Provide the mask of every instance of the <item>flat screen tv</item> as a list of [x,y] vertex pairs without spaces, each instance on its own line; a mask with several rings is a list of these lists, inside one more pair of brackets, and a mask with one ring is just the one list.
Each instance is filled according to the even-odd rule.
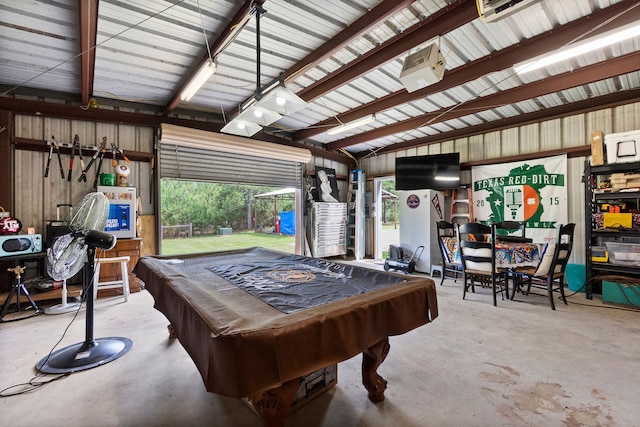
[[449,154],[428,155],[396,158],[395,173],[395,186],[397,190],[407,190],[430,189],[442,190],[455,188],[459,187],[460,175],[460,170],[459,153],[447,153]]

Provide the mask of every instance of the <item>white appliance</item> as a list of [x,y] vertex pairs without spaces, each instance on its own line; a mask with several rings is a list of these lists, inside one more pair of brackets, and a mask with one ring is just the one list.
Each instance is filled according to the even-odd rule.
[[476,2],[480,18],[486,22],[490,22],[499,20],[511,15],[539,1],[540,0],[476,0]]
[[432,264],[441,262],[441,258],[436,237],[437,233],[435,222],[444,219],[444,195],[441,191],[431,190],[412,190],[408,191],[399,191],[399,219],[400,223],[399,242],[406,256],[413,253],[417,247],[423,245],[425,249],[420,258],[416,263],[416,271],[430,273]]
[[113,235],[117,238],[136,238],[136,187],[97,186],[97,191],[103,193],[109,200],[109,214],[104,231]]
[[445,69],[446,60],[437,45],[434,43],[416,52],[411,54],[405,59],[401,73],[399,77],[400,80],[409,93],[415,91],[442,80]]

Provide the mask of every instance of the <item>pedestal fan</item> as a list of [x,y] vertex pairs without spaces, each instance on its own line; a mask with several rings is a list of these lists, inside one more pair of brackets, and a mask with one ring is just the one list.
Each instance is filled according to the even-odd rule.
[[36,367],[38,371],[45,373],[68,373],[97,367],[116,359],[128,352],[133,342],[127,338],[112,337],[93,339],[93,319],[94,303],[92,286],[96,248],[111,249],[115,244],[116,238],[112,235],[103,232],[108,215],[109,201],[101,192],[88,193],[74,212],[69,224],[69,232],[56,238],[48,254],[47,270],[49,275],[56,280],[65,280],[73,276],[85,266],[83,277],[83,297],[86,301],[86,324],[85,341],[71,345],[56,351],[39,361]]

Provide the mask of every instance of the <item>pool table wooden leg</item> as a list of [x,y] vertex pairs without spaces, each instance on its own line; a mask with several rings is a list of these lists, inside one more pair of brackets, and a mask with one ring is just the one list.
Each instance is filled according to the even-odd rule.
[[290,409],[295,394],[300,384],[300,380],[297,378],[281,385],[280,387],[257,393],[249,396],[248,400],[262,419],[265,427],[284,427],[284,421]]
[[172,324],[168,324],[170,325],[167,325],[168,332],[169,334],[169,338],[173,339],[176,338],[177,338],[177,334]]
[[362,371],[363,385],[367,389],[369,400],[375,403],[381,402],[385,399],[384,395],[387,385],[387,381],[377,373],[377,369],[385,359],[389,351],[390,347],[388,337],[366,349],[363,353]]

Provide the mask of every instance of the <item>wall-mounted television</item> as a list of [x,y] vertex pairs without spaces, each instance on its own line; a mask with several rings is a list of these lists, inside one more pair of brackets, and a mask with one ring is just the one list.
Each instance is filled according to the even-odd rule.
[[448,154],[429,155],[405,157],[396,158],[395,173],[395,189],[400,190],[434,189],[439,190],[451,189],[459,187],[460,179],[460,158],[459,153],[446,153]]

